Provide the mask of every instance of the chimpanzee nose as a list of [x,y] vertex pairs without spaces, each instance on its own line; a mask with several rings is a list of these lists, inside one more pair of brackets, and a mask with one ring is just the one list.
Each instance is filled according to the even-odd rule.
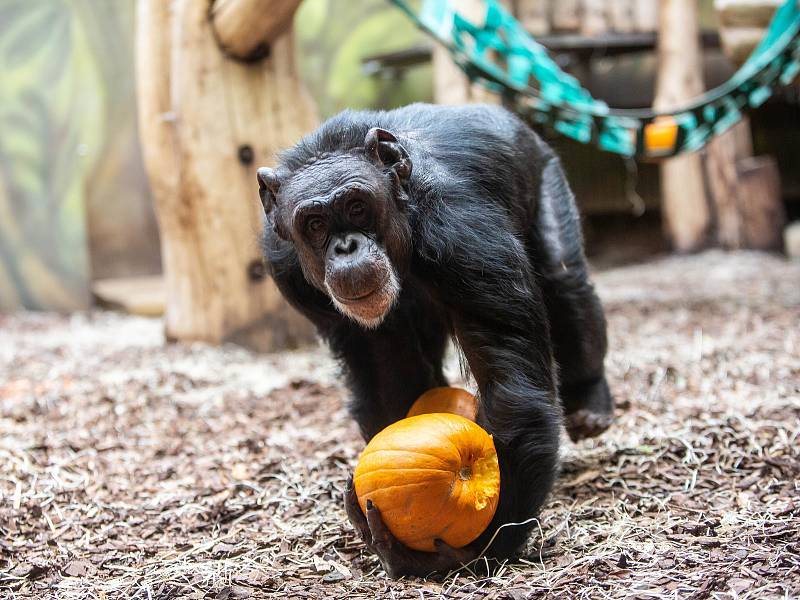
[[349,234],[342,239],[336,240],[334,247],[335,254],[339,256],[346,256],[354,254],[358,249],[359,243],[355,235]]

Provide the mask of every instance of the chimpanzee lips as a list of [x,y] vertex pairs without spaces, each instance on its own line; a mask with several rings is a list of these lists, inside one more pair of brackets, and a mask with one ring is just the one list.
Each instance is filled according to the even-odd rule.
[[336,297],[339,301],[345,304],[349,304],[358,303],[366,300],[371,296],[381,290],[385,285],[385,281],[383,284],[369,291],[357,296],[353,297],[347,297],[339,295]]
[[[374,273],[368,279],[370,286],[364,289],[359,286],[348,286],[353,280],[344,279],[345,285],[342,279],[326,277],[325,286],[333,303],[340,312],[367,328],[375,328],[381,323],[399,296],[399,283],[393,269],[389,268],[380,273]],[[363,278],[359,283],[364,283]]]

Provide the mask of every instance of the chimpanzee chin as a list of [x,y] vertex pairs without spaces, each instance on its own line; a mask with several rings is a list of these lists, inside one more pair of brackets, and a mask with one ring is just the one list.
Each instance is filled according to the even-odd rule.
[[[448,384],[441,367],[449,338],[456,338],[479,389],[478,423],[493,435],[501,469],[500,503],[492,524],[480,538],[461,550],[441,545],[436,553],[418,553],[403,546],[387,531],[375,507],[362,514],[351,486],[344,498],[349,517],[391,576],[420,575],[446,571],[478,555],[502,524],[523,522],[537,515],[552,486],[557,471],[560,430],[563,423],[573,440],[602,433],[612,422],[613,402],[605,380],[606,326],[603,311],[588,276],[576,204],[557,158],[541,139],[513,114],[497,106],[448,107],[417,104],[386,112],[342,112],[280,156],[278,167],[258,169],[260,195],[266,216],[265,251],[273,277],[284,296],[312,321],[343,365],[352,397],[351,410],[366,439],[405,415],[416,398],[429,388]],[[531,524],[501,528],[488,549],[489,558],[504,559],[521,550]]]

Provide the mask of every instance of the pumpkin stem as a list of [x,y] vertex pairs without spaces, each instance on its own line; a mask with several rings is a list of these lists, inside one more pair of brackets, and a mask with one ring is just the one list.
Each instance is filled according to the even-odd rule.
[[471,467],[467,465],[461,468],[458,472],[458,476],[460,480],[466,481],[472,479],[472,471]]

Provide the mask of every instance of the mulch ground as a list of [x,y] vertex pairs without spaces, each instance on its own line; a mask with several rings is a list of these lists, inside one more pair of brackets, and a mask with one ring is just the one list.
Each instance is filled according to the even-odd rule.
[[159,322],[107,312],[74,315],[24,314],[0,316],[0,598],[98,598],[438,598],[800,598],[800,266],[767,255],[709,253],[602,272],[596,277],[608,314],[611,342],[607,371],[619,407],[616,425],[601,438],[572,445],[565,441],[562,475],[523,557],[489,579],[461,572],[441,582],[388,580],[346,522],[341,500],[343,486],[363,445],[344,408],[346,397],[335,367],[323,349],[259,356],[238,348],[165,344]]

